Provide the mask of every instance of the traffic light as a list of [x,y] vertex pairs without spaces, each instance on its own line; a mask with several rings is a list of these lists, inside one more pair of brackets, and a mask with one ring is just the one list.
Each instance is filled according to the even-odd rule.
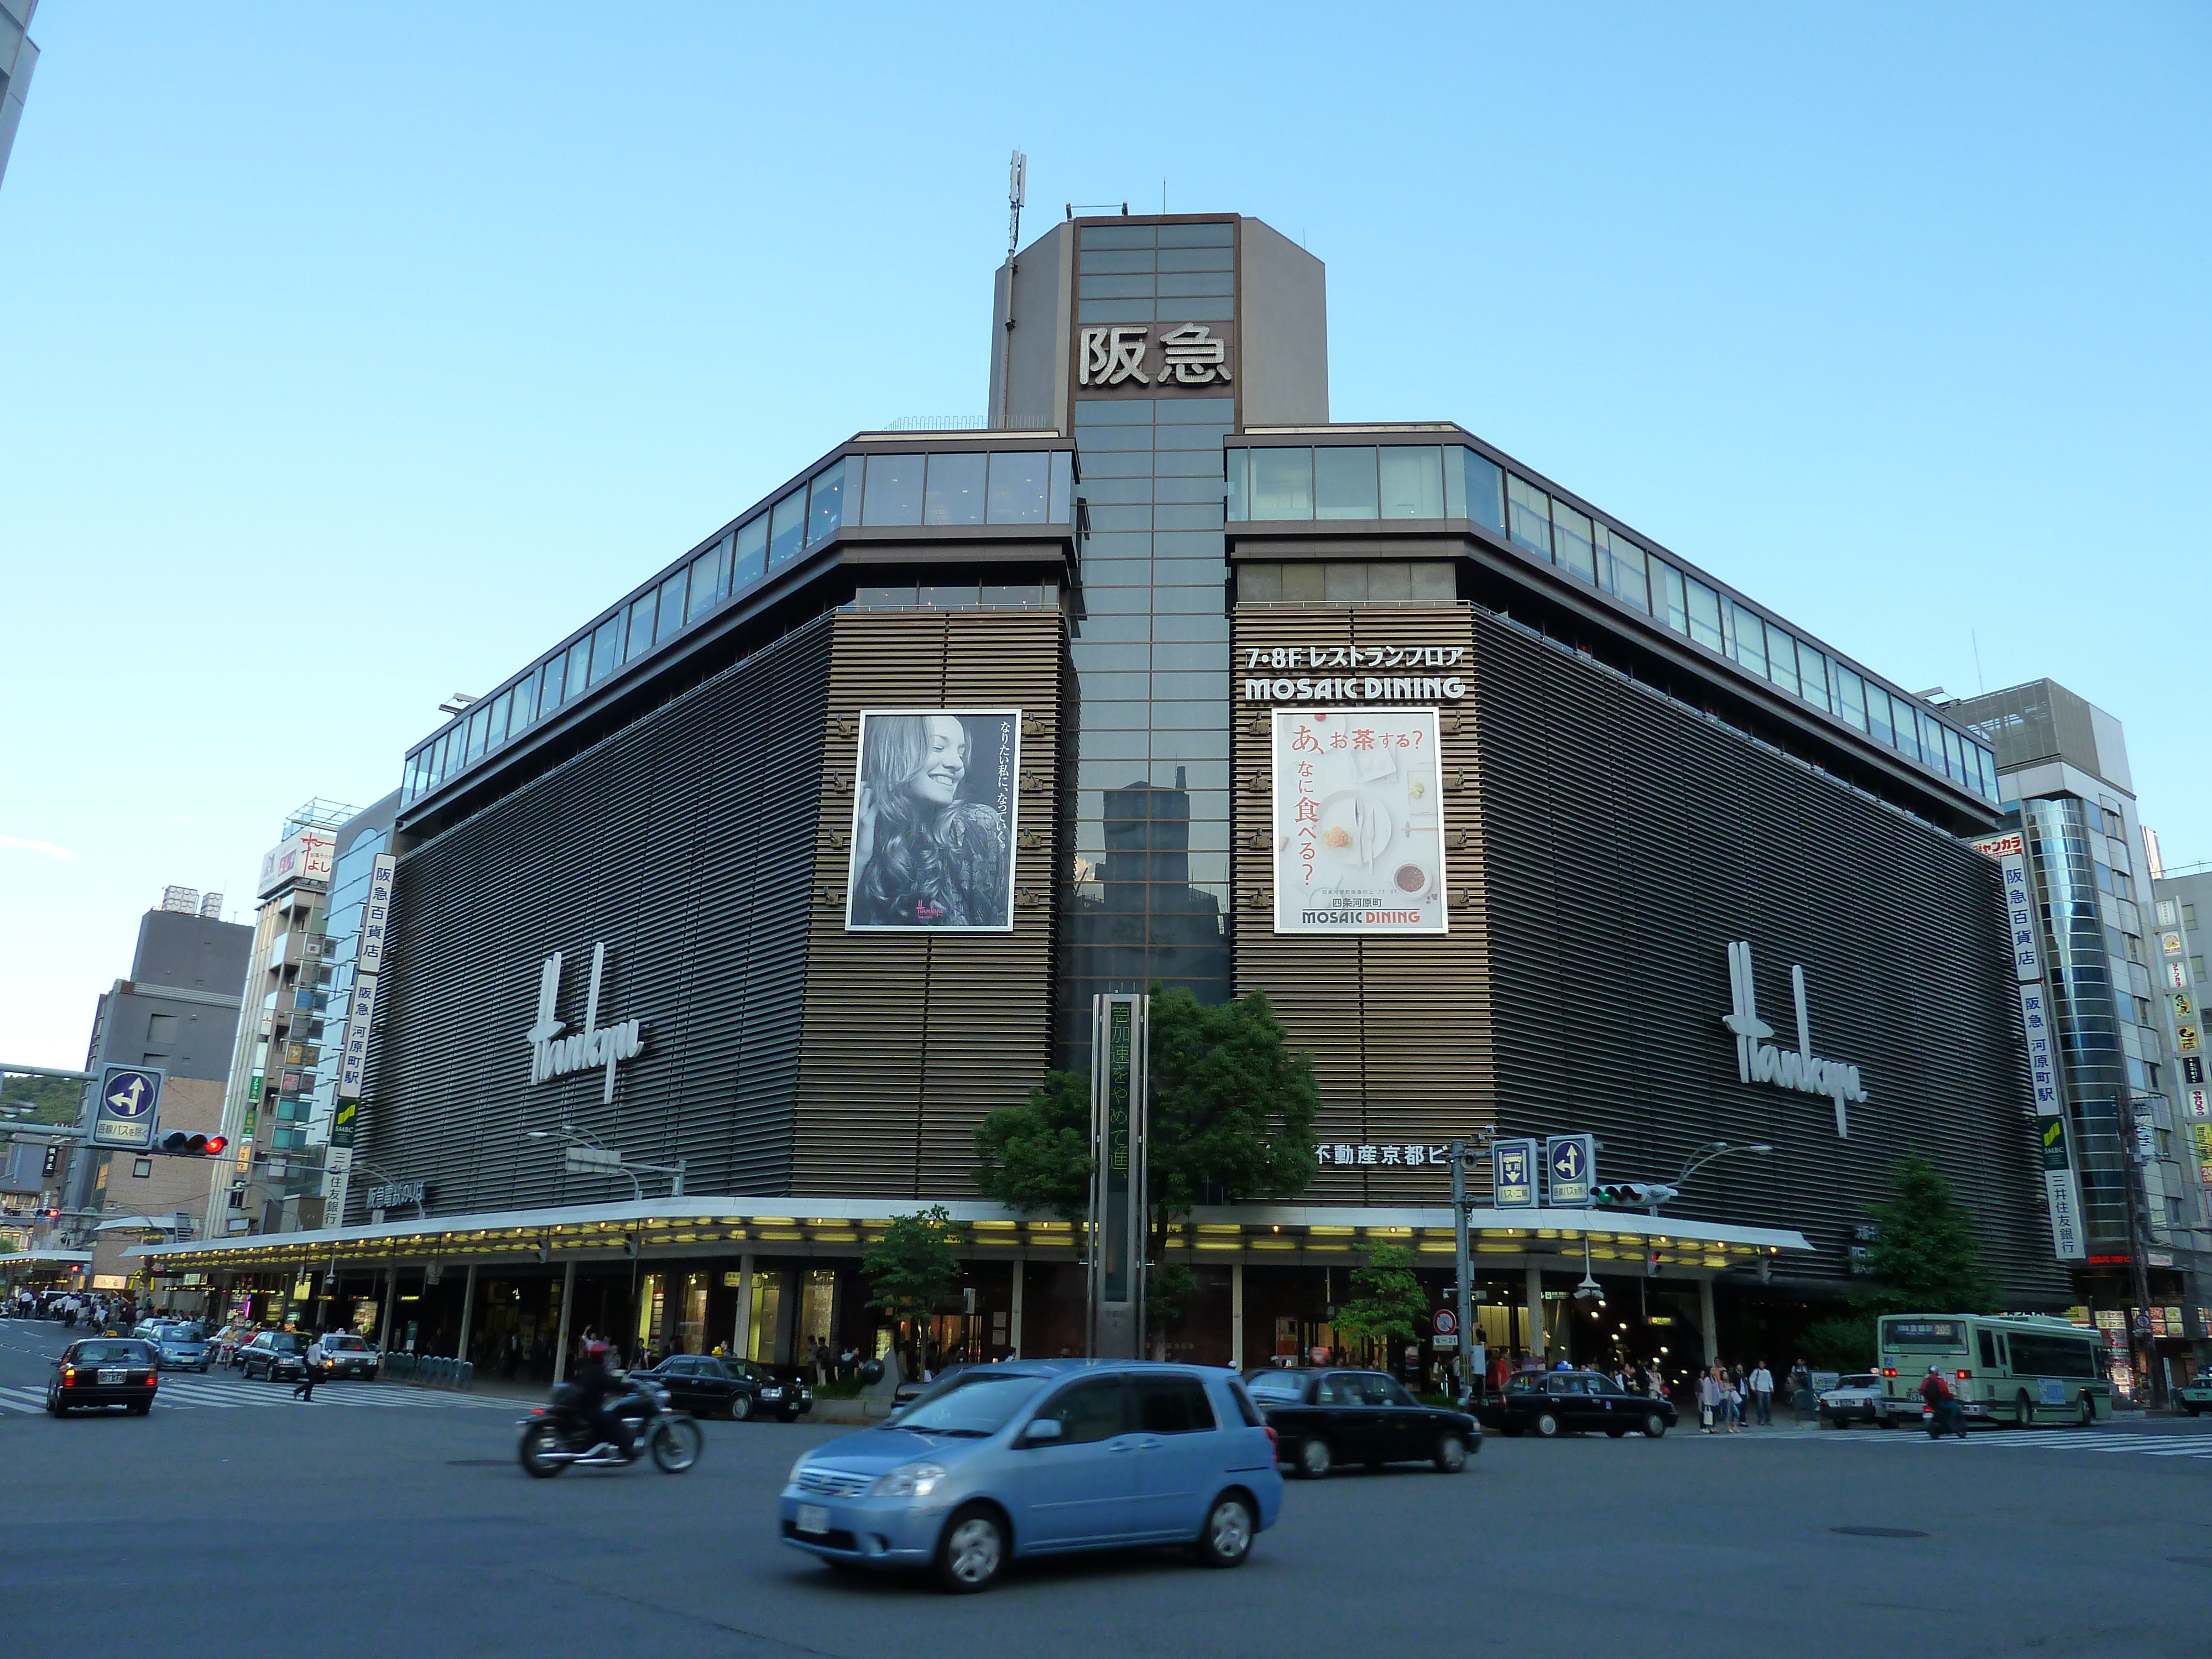
[[161,1137],[154,1149],[163,1155],[212,1158],[221,1157],[228,1144],[227,1137],[179,1131],[173,1131]]
[[1649,1182],[1614,1182],[1598,1185],[1593,1191],[1594,1202],[1600,1207],[1647,1209],[1670,1200],[1678,1195],[1678,1188],[1663,1184]]

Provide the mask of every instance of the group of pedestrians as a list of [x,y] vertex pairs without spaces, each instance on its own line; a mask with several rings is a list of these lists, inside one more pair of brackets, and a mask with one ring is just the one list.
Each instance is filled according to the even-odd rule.
[[1764,1359],[1749,1368],[1717,1363],[1701,1373],[1695,1386],[1703,1432],[1738,1433],[1745,1426],[1747,1419],[1759,1426],[1771,1426],[1775,1380]]
[[36,1291],[20,1287],[6,1304],[9,1316],[20,1319],[46,1319],[59,1321],[72,1329],[82,1326],[95,1330],[129,1330],[134,1328],[139,1317],[135,1302],[128,1296],[114,1297],[72,1291]]

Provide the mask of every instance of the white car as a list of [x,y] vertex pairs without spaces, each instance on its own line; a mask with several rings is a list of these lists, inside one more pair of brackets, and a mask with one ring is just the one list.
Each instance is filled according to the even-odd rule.
[[1820,1419],[1823,1428],[1848,1429],[1854,1421],[1867,1421],[1889,1427],[1888,1420],[1883,1413],[1881,1378],[1873,1374],[1853,1374],[1842,1376],[1835,1386],[1820,1392],[1817,1397]]

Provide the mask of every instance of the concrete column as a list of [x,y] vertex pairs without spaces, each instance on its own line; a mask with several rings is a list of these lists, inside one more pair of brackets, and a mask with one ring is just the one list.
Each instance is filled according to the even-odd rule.
[[1244,1270],[1242,1261],[1231,1264],[1231,1367],[1240,1371],[1244,1368]]
[[472,1262],[466,1269],[464,1301],[455,1358],[467,1362],[472,1316],[474,1294],[478,1268]]
[[1526,1304],[1528,1353],[1540,1364],[1548,1364],[1548,1358],[1542,1290],[1542,1272],[1540,1265],[1533,1259],[1526,1266]]
[[576,1264],[573,1256],[564,1266],[562,1303],[556,1346],[556,1368],[553,1380],[556,1387],[564,1381],[568,1340],[573,1307]]
[[1699,1317],[1702,1331],[1704,1362],[1708,1367],[1717,1363],[1720,1359],[1712,1279],[1706,1277],[1698,1280]]
[[397,1298],[396,1264],[386,1268],[386,1283],[381,1321],[381,1328],[378,1345],[380,1356],[389,1352],[394,1312]]
[[1013,1358],[1022,1358],[1023,1327],[1026,1255],[1018,1255],[1012,1265],[1012,1294],[1009,1320],[1008,1339]]
[[749,1346],[754,1279],[754,1255],[744,1253],[741,1256],[734,1330],[731,1349],[732,1357],[741,1359],[751,1358]]

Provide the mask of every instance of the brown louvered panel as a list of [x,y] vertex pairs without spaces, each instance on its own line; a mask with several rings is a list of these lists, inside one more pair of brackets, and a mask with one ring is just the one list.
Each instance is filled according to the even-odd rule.
[[[1435,1146],[1471,1133],[1492,1121],[1494,1101],[1485,935],[1481,927],[1478,752],[1471,702],[1440,707],[1447,891],[1475,898],[1452,905],[1445,935],[1360,938],[1275,934],[1273,923],[1272,779],[1267,706],[1243,701],[1244,678],[1313,676],[1313,668],[1273,667],[1276,649],[1460,647],[1463,657],[1449,672],[1466,675],[1473,638],[1469,607],[1459,605],[1362,607],[1240,605],[1232,619],[1235,936],[1237,990],[1266,989],[1295,1048],[1312,1054],[1323,1103],[1316,1136],[1330,1143]],[[1446,1171],[1382,1166],[1319,1170],[1308,1200],[1357,1205],[1438,1202],[1449,1194]],[[1446,671],[1389,665],[1370,670],[1328,665],[1322,675],[1437,676]],[[1413,696],[1377,701],[1389,706],[1425,706],[1431,700]],[[1304,706],[1356,711],[1358,705],[1316,702]],[[1261,665],[1246,665],[1253,650],[1262,652]]]
[[[816,863],[804,1056],[799,1082],[793,1188],[903,1200],[972,1192],[973,1132],[985,1112],[1028,1097],[1048,1064],[1055,910],[1048,901],[1058,872],[1054,817],[1060,787],[1061,684],[1067,672],[1064,624],[1058,611],[850,612],[836,617]],[[868,708],[1018,708],[1022,710],[1013,932],[988,935],[846,933],[843,913],[860,710]]]

